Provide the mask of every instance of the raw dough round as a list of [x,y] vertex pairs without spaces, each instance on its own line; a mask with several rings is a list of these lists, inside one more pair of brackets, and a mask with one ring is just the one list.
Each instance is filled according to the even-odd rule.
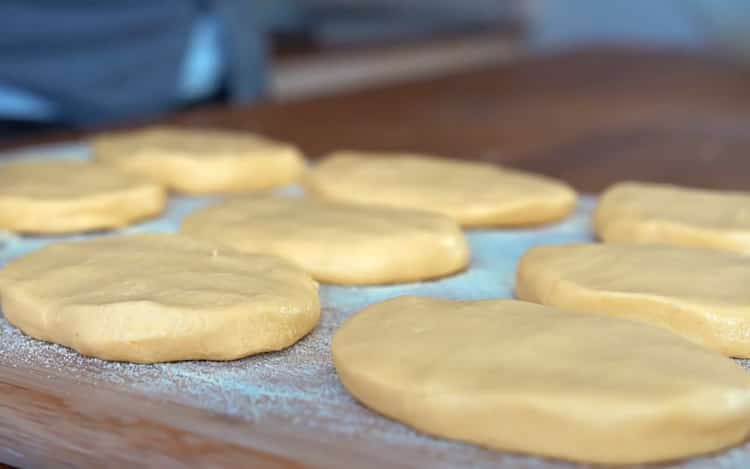
[[276,257],[242,254],[230,249],[175,234],[141,234],[119,237],[100,238],[92,241],[56,243],[12,262],[0,272],[0,297],[6,319],[32,337],[68,346],[85,355],[103,359],[145,363],[198,359],[231,360],[263,352],[279,350],[289,346],[308,333],[318,321],[320,313],[317,283],[301,270]]
[[594,224],[597,235],[606,242],[641,244],[655,244],[711,248],[750,254],[750,193],[693,189],[661,184],[631,183],[621,183],[613,186],[604,193],[595,212]]
[[306,187],[314,194],[325,198],[364,203],[372,203],[440,212],[452,217],[465,227],[477,227],[531,225],[560,220],[572,212],[576,203],[576,194],[569,186],[553,179],[478,162],[465,162],[411,154],[383,154],[355,152],[337,152],[312,169],[305,181]]
[[309,272],[320,281],[343,284],[379,284],[423,280],[447,275],[464,269],[470,261],[469,248],[458,225],[451,219],[442,215],[415,210],[284,197],[257,197],[236,199],[197,212],[188,217],[183,225],[183,232],[197,237],[217,241],[243,251],[278,255],[295,263]]
[[750,377],[731,360],[666,331],[635,322],[589,315],[562,313],[539,305],[511,300],[461,302],[419,297],[401,297],[371,306],[348,320],[335,335],[332,348],[335,367],[344,386],[366,406],[427,433],[499,449],[525,452],[583,462],[622,464],[661,461],[710,452],[741,442],[750,433]]
[[641,321],[667,328],[705,346],[734,357],[750,357],[750,258],[717,251],[669,247],[599,244],[574,244],[559,246],[544,246],[531,249],[521,259],[517,273],[516,294],[518,298],[543,304],[566,310],[614,316]]
[[194,194],[253,191],[285,185],[295,182],[303,172],[305,164],[298,150],[292,145],[271,140],[249,133],[202,129],[155,127],[143,130],[99,135],[92,140],[95,157],[101,162],[115,165],[132,172],[145,175],[177,191]]
[[142,219],[156,216],[164,211],[167,197],[164,189],[155,183],[123,172],[118,169],[83,161],[29,161],[11,163],[0,166],[0,228],[21,233],[48,234],[81,232],[122,227]]

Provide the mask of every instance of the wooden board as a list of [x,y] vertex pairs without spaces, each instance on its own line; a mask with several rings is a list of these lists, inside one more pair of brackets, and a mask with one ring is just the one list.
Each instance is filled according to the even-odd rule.
[[[379,416],[357,404],[340,385],[331,361],[329,348],[333,333],[345,318],[369,304],[404,294],[416,294],[462,299],[481,299],[511,296],[516,261],[531,244],[589,240],[591,200],[585,198],[578,213],[561,223],[545,228],[517,230],[482,230],[469,232],[473,261],[469,271],[436,281],[378,287],[358,287],[322,286],[323,318],[316,330],[298,344],[284,351],[227,363],[207,362],[187,362],[145,366],[88,359],[62,347],[30,339],[0,318],[0,366],[12,367],[25,374],[42,373],[54,385],[66,376],[75,378],[78,393],[88,405],[93,397],[109,391],[147,401],[164,401],[182,406],[192,414],[199,410],[234,422],[231,432],[237,435],[221,435],[225,443],[245,444],[285,457],[295,455],[294,442],[298,439],[315,441],[319,456],[310,447],[297,457],[329,467],[336,464],[344,449],[351,453],[351,458],[367,460],[367,465],[428,463],[432,467],[451,467],[468,464],[486,466],[528,460],[423,436],[401,425]],[[166,214],[158,219],[127,228],[117,233],[153,231],[176,231],[185,215],[211,202],[210,198],[173,197]],[[0,238],[0,268],[7,261],[67,237],[23,237],[7,234]],[[74,157],[85,148],[75,145],[33,152],[33,156],[52,159]],[[93,433],[82,428],[69,431],[72,436],[102,447],[101,432],[111,438],[111,429]],[[120,422],[129,422],[127,413],[135,403],[122,404],[119,397],[106,397]],[[256,440],[258,431],[279,435],[272,441]],[[156,450],[163,449],[164,444],[155,429]],[[88,412],[99,419],[105,409],[98,407]],[[101,455],[110,458],[123,454],[122,448],[112,454]],[[138,450],[126,457],[144,457]],[[75,238],[97,237],[103,234],[90,234]],[[195,461],[199,456],[191,453],[189,461]],[[146,415],[153,415],[155,411],[148,408]],[[170,417],[183,414],[175,411]],[[339,451],[329,452],[340,445]]]
[[[213,106],[182,113],[165,121],[181,125],[210,126],[256,131],[295,142],[312,158],[340,148],[409,150],[439,153],[453,157],[506,163],[566,179],[582,191],[597,192],[616,180],[631,179],[674,182],[704,187],[743,189],[750,187],[750,92],[750,72],[746,67],[716,58],[678,53],[641,52],[634,50],[597,49],[536,59],[522,59],[510,64],[441,78],[367,90],[337,96],[242,107]],[[47,142],[66,141],[86,136],[88,132],[57,132],[0,142],[1,149]]]
[[[608,54],[590,53],[539,60],[443,79],[431,83],[402,85],[339,97],[241,109],[202,110],[180,116],[174,120],[185,125],[213,125],[256,130],[297,142],[312,156],[340,147],[432,150],[451,156],[501,161],[564,177],[583,189],[595,190],[622,178],[662,180],[712,187],[750,188],[750,94],[746,92],[750,77],[746,71],[714,60],[677,55]],[[113,364],[82,358],[62,348],[29,340],[4,323],[0,334],[0,461],[24,467],[142,465],[201,465],[363,467],[435,467],[452,465],[541,468],[569,468],[575,465],[483,450],[472,446],[428,438],[371,413],[351,400],[338,385],[326,349],[335,326],[362,303],[342,301],[334,290],[324,289],[325,320],[315,333],[298,346],[281,353],[225,364],[202,363],[144,366]],[[708,458],[701,458],[665,467],[749,467],[750,449],[746,446]],[[500,257],[474,261],[498,275],[497,288],[511,289],[494,268],[513,268],[502,263],[524,246],[514,238],[515,251],[492,249]],[[554,235],[581,236],[580,224],[572,223]],[[433,283],[418,286],[434,294],[456,294]],[[500,290],[472,289],[476,297],[500,295]],[[353,289],[345,298],[372,297],[363,290]],[[475,250],[499,240],[472,239]],[[533,233],[534,242],[551,242],[543,233]]]
[[[227,363],[191,362],[150,365],[111,363],[83,357],[62,347],[30,339],[0,318],[0,371],[16,385],[5,387],[18,415],[0,416],[18,426],[14,441],[8,441],[4,449],[35,463],[56,464],[73,460],[85,464],[158,464],[236,463],[244,460],[246,451],[259,463],[284,465],[300,462],[328,467],[376,467],[381,466],[424,467],[524,467],[565,468],[568,464],[489,450],[421,435],[402,425],[379,416],[355,402],[341,386],[332,365],[329,348],[333,333],[347,317],[369,304],[408,293],[459,299],[511,298],[517,259],[532,245],[591,240],[590,219],[594,199],[584,198],[577,213],[563,222],[545,228],[508,230],[475,230],[467,232],[473,253],[469,271],[437,281],[379,287],[345,287],[322,285],[323,319],[315,331],[296,345],[284,351]],[[166,217],[129,228],[123,232],[176,230],[183,215],[208,201],[196,198],[173,199]],[[7,236],[0,254],[0,263],[60,238],[24,238]],[[714,457],[692,460],[694,468],[733,467],[733,459],[750,462],[750,453],[736,449]],[[36,441],[37,432],[51,437],[47,447],[64,444],[65,453],[54,453],[59,460],[48,460],[49,452],[28,456],[28,441]],[[41,380],[46,393],[63,388],[63,394],[45,398],[41,409],[34,394],[18,389],[24,385],[39,386]],[[39,417],[24,414],[43,411],[58,424],[38,426]]]

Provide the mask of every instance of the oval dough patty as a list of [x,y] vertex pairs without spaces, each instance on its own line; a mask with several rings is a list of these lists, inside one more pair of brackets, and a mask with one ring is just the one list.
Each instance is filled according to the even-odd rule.
[[516,294],[519,298],[567,310],[615,316],[646,322],[667,328],[705,346],[734,357],[750,357],[750,258],[716,251],[670,247],[597,244],[543,246],[529,250],[522,258],[518,267]]
[[115,165],[129,171],[147,176],[177,191],[196,194],[261,190],[292,183],[298,179],[304,170],[304,162],[299,152],[294,146],[247,133],[204,129],[155,127],[142,130],[100,135],[92,139],[95,158],[101,162]]
[[81,232],[122,227],[142,219],[159,215],[166,206],[166,191],[157,184],[114,168],[83,161],[28,161],[0,165],[0,228],[21,233],[49,234]]
[[188,217],[182,226],[184,232],[197,237],[218,241],[246,252],[255,252],[279,255],[297,264],[321,281],[343,284],[376,284],[415,281],[444,276],[464,269],[469,263],[469,250],[463,234],[457,224],[448,217],[427,212],[378,206],[320,201],[300,198],[261,197],[257,198],[240,198],[199,211]]
[[595,212],[594,224],[597,235],[606,242],[641,244],[655,244],[700,247],[750,253],[750,193],[693,189],[669,185],[640,183],[618,183],[604,193]]
[[241,254],[231,249],[173,234],[142,234],[104,238],[85,242],[54,244],[12,262],[0,272],[0,297],[6,319],[30,336],[70,347],[85,355],[103,359],[146,363],[194,359],[231,360],[258,353],[282,349],[294,343],[310,331],[318,321],[320,312],[317,284],[304,272],[275,257]]
[[354,396],[370,408],[433,435],[467,441],[494,448],[595,463],[637,463],[672,459],[709,452],[741,442],[750,430],[750,379],[738,365],[714,352],[699,347],[667,331],[634,322],[596,316],[558,312],[539,305],[510,300],[462,302],[419,297],[401,297],[368,307],[348,320],[333,338],[333,360],[342,383]]
[[536,224],[559,220],[571,213],[576,203],[576,193],[566,184],[549,178],[478,162],[465,162],[411,154],[382,154],[358,152],[337,152],[327,158],[309,172],[305,180],[306,187],[314,194],[325,198],[364,203],[373,203],[434,211],[453,217],[462,225],[471,227],[494,226],[512,226]]

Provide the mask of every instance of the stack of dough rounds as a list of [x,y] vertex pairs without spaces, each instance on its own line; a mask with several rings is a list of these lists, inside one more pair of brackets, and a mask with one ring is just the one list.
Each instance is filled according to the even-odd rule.
[[227,248],[173,234],[142,234],[128,236],[100,238],[92,241],[56,243],[12,262],[0,272],[0,295],[3,311],[8,321],[32,337],[70,347],[85,355],[103,359],[145,363],[195,359],[230,360],[287,347],[308,333],[319,320],[320,310],[317,284],[308,274],[276,257],[243,254]]
[[660,246],[645,246],[602,244],[559,245],[532,248],[522,258],[519,264],[516,285],[516,294],[518,298],[566,310],[614,316],[640,321],[669,329],[707,347],[735,357],[750,357],[750,258],[718,251]]
[[302,174],[305,166],[303,158],[294,146],[247,133],[202,129],[156,127],[143,130],[99,135],[92,140],[95,158],[101,162],[114,165],[129,171],[147,176],[179,192],[196,194],[253,191],[267,189],[295,182]]
[[306,188],[314,195],[331,199],[363,203],[374,203],[392,206],[428,210],[442,213],[452,217],[465,227],[515,226],[538,224],[560,220],[570,214],[576,204],[576,193],[564,183],[549,178],[478,162],[464,162],[413,154],[371,154],[359,152],[336,152],[310,171],[305,181]]
[[423,280],[447,275],[462,270],[468,265],[470,256],[468,247],[460,227],[451,219],[442,215],[414,210],[379,206],[330,202],[299,198],[271,197],[246,197],[235,199],[194,213],[185,220],[182,231],[193,236],[220,242],[246,252],[274,254],[292,261],[321,281],[342,284],[379,284]]
[[137,176],[127,174],[118,169],[83,161],[26,161],[0,165],[0,228],[20,233],[43,234],[71,233],[122,227],[142,219],[156,216],[163,212],[166,204],[166,192],[160,185]]
[[750,193],[691,189],[671,185],[636,183],[620,183],[607,190],[603,195],[595,212],[594,224],[597,235],[606,242],[641,244],[657,244],[718,249],[750,254]]
[[510,300],[463,302],[417,297],[401,297],[368,307],[348,320],[335,335],[332,348],[334,362],[341,381],[352,394],[370,408],[430,434],[476,443],[484,446],[592,463],[623,464],[662,461],[710,452],[744,441],[750,430],[750,377],[733,361],[664,330],[630,321],[589,315],[563,313],[534,304]]

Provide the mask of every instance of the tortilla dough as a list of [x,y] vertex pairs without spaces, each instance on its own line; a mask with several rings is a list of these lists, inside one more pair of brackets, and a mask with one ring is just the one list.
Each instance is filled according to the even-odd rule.
[[199,211],[188,217],[183,226],[184,232],[197,237],[218,241],[243,251],[278,255],[299,265],[320,281],[343,284],[377,284],[415,281],[444,276],[464,269],[469,264],[470,254],[464,236],[458,225],[448,217],[427,212],[378,206],[320,201],[300,198],[258,197],[237,199]]
[[476,227],[531,225],[560,220],[570,214],[576,204],[576,193],[564,183],[549,178],[478,162],[465,162],[411,154],[384,154],[357,152],[336,152],[310,171],[305,181],[306,187],[314,194],[325,198],[364,203],[373,203],[434,211],[451,216],[463,226]]
[[103,359],[145,363],[198,359],[229,360],[288,347],[309,332],[319,320],[320,310],[317,284],[304,272],[275,257],[242,254],[230,249],[173,234],[141,234],[129,236],[101,238],[92,241],[56,243],[12,262],[0,272],[0,294],[3,312],[8,321],[32,337],[68,346],[85,355]]
[[638,244],[658,244],[718,249],[750,254],[750,193],[691,189],[671,185],[636,183],[623,183],[613,186],[604,193],[595,213],[595,229],[598,236],[606,242]]
[[95,157],[101,162],[115,165],[129,171],[147,176],[179,192],[198,194],[263,190],[292,183],[300,177],[304,169],[304,162],[298,150],[292,145],[271,140],[249,133],[202,129],[155,127],[143,130],[99,135],[92,140]]
[[716,251],[657,246],[581,244],[573,245],[537,247],[527,252],[520,261],[516,285],[516,294],[518,298],[567,310],[615,316],[640,321],[667,328],[697,343],[734,357],[750,357],[750,258]]
[[162,187],[152,182],[133,175],[129,175],[117,169],[84,161],[27,161],[0,165],[0,228],[21,233],[48,234],[70,233],[123,227],[142,219],[156,216],[163,212],[166,204],[166,193]]
[[347,321],[333,339],[333,360],[342,383],[355,397],[372,409],[433,435],[476,443],[484,446],[584,462],[622,464],[661,461],[710,452],[741,442],[750,430],[750,377],[734,362],[661,329],[629,321],[589,315],[563,313],[538,305],[512,300],[461,302],[419,297],[401,297],[371,306]]

